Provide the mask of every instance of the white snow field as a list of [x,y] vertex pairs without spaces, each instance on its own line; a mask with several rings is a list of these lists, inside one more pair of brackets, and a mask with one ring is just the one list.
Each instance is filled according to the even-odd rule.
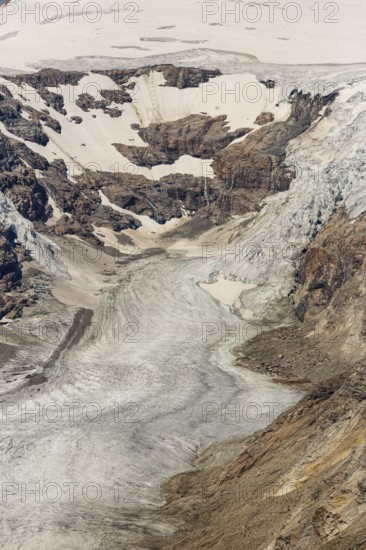
[[349,0],[345,2],[323,2],[313,3],[308,0],[270,2],[174,0],[145,0],[109,2],[92,2],[81,0],[76,2],[12,0],[3,7],[0,21],[1,67],[11,70],[25,70],[43,65],[54,66],[53,61],[77,60],[82,65],[83,58],[104,59],[107,63],[114,58],[143,58],[147,56],[161,55],[201,48],[244,53],[262,62],[277,63],[348,63],[365,61],[366,32],[364,24],[366,13],[365,3],[359,0]]

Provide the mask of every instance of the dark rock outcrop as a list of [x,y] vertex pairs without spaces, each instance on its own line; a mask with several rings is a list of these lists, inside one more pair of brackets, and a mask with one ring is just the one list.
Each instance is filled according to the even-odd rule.
[[51,214],[51,210],[48,204],[47,194],[44,188],[38,181],[33,171],[26,168],[13,172],[0,172],[0,190],[7,198],[11,200],[19,212],[23,217],[32,221],[46,221]]
[[149,66],[136,69],[127,69],[123,70],[115,69],[94,71],[94,72],[108,76],[116,83],[119,85],[126,85],[131,77],[138,77],[149,74],[154,71],[162,72],[166,81],[166,86],[175,87],[179,89],[198,87],[202,83],[208,82],[210,78],[214,78],[221,75],[220,70],[210,70],[191,67],[176,67],[170,64],[162,65]]
[[57,133],[61,134],[62,129],[61,125],[57,120],[50,116],[49,112],[45,110],[39,111],[29,106],[26,107],[26,112],[31,116],[33,121],[39,125],[40,125],[40,122],[44,122],[44,125],[52,129]]
[[[287,120],[266,125],[249,135],[241,142],[230,146],[215,153],[212,166],[215,173],[224,184],[226,189],[231,189],[233,194],[238,196],[237,189],[245,190],[251,195],[260,199],[268,193],[287,190],[295,174],[295,170],[290,168],[286,164],[286,148],[291,141],[309,128],[312,123],[317,119],[323,107],[332,103],[335,98],[335,94],[323,97],[318,95],[313,98],[309,94],[295,93],[291,99],[291,114]],[[236,206],[233,212],[238,213]]]
[[13,76],[7,76],[6,78],[20,87],[23,83],[27,84],[36,90],[45,102],[47,106],[52,107],[57,111],[65,115],[66,111],[64,108],[64,99],[62,94],[49,91],[48,88],[57,88],[62,85],[69,85],[76,86],[85,74],[85,73],[74,71],[61,71],[57,69],[43,69],[38,72]]
[[26,83],[38,91],[39,89],[51,87],[57,87],[61,85],[70,85],[75,86],[79,84],[80,80],[84,77],[86,73],[74,71],[63,71],[56,69],[47,68],[39,70],[38,72],[20,74],[15,76],[6,76],[7,79],[19,85]]
[[273,113],[269,112],[264,112],[257,116],[255,123],[261,126],[267,124],[274,121],[274,117]]
[[84,94],[79,95],[75,102],[77,106],[83,110],[83,111],[88,112],[92,109],[98,109],[102,110],[105,114],[109,114],[110,116],[114,118],[118,117],[122,115],[122,111],[116,108],[111,108],[110,106],[113,100],[109,100],[103,99],[99,100],[94,98],[94,97],[87,93],[82,93]]
[[260,80],[260,83],[264,85],[267,89],[274,89],[275,87],[275,81],[271,79],[266,79],[268,80]]
[[62,217],[52,229],[58,234],[77,234],[87,241],[94,243],[98,240],[93,236],[94,226],[100,227],[101,226],[109,228],[115,231],[120,231],[124,229],[137,227],[141,224],[131,216],[121,214],[110,207],[102,205],[100,197],[96,189],[91,187],[83,186],[85,187],[77,186],[68,179],[66,165],[62,160],[52,162],[47,171],[43,174],[42,183],[55,201],[57,205],[65,214],[70,214]]
[[11,171],[15,169],[19,166],[23,166],[27,163],[32,169],[45,170],[48,166],[48,162],[45,158],[29,149],[25,144],[15,139],[9,138],[0,132],[0,170]]
[[117,103],[118,104],[130,103],[132,102],[132,98],[128,92],[123,89],[112,89],[106,90],[104,89],[100,91],[101,96],[107,101],[109,105],[113,102]]
[[83,119],[81,117],[77,116],[72,116],[70,119],[71,122],[73,122],[78,125],[81,124]]
[[148,128],[140,128],[137,133],[150,146],[146,147],[131,146],[120,144],[114,144],[118,151],[136,165],[151,167],[160,164],[173,164],[181,155],[188,155],[205,159],[211,158],[216,151],[225,148],[234,140],[250,132],[251,128],[242,128],[232,132],[228,132],[226,116],[222,115],[214,118],[204,115],[190,115],[185,118],[170,122],[150,124]]
[[47,88],[41,88],[37,90],[37,91],[46,104],[47,107],[51,107],[61,114],[65,115],[68,113],[64,107],[64,98],[62,94],[57,93],[49,91]]
[[[41,123],[33,116],[33,120],[29,120],[23,116],[23,109],[21,104],[19,101],[3,96],[5,98],[0,103],[0,120],[5,126],[8,131],[16,136],[25,140],[37,143],[44,146],[48,143],[49,139],[47,135],[43,132]],[[34,110],[30,111],[34,113]]]
[[6,228],[0,225],[0,319],[6,316],[10,318],[16,318],[20,316],[27,302],[26,298],[16,291],[21,285],[22,272],[21,263],[21,259],[29,259],[26,253],[20,246],[16,244],[16,231],[12,228]]

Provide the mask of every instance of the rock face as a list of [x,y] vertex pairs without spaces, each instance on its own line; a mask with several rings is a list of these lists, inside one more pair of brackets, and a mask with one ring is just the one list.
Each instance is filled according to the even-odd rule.
[[118,104],[130,103],[132,102],[132,98],[129,93],[125,91],[122,89],[114,90],[116,89],[104,89],[100,91],[101,96],[110,104],[110,103],[114,102]]
[[0,120],[5,126],[7,130],[16,136],[28,141],[34,142],[44,146],[48,143],[49,139],[47,135],[43,132],[42,127],[39,121],[29,120],[23,116],[23,111],[22,106],[19,101],[14,100],[4,96],[0,96]]
[[[293,169],[286,165],[286,147],[291,140],[306,130],[318,116],[323,107],[331,103],[335,96],[313,97],[295,92],[291,98],[291,115],[287,121],[273,123],[273,114],[264,112],[254,121],[263,127],[258,129],[242,128],[229,132],[225,115],[213,117],[202,114],[193,114],[180,120],[151,124],[147,127],[133,126],[147,146],[142,147],[116,143],[115,147],[126,158],[137,166],[150,168],[163,164],[173,164],[183,155],[209,160],[213,158],[214,177],[195,177],[184,174],[174,174],[153,182],[142,176],[134,177],[127,173],[115,178],[113,173],[97,172],[93,177],[87,170],[82,177],[71,183],[60,161],[54,162],[51,168],[45,158],[33,152],[22,142],[0,135],[5,154],[0,159],[0,168],[11,172],[17,167],[27,165],[43,173],[24,185],[24,200],[15,196],[19,186],[9,185],[7,192],[30,220],[45,222],[50,211],[45,209],[43,188],[66,215],[52,226],[56,232],[76,233],[85,238],[93,232],[93,227],[101,225],[111,228],[137,227],[138,223],[131,218],[102,205],[98,192],[101,188],[112,202],[137,214],[147,214],[162,223],[187,211],[198,216],[210,218],[215,223],[221,223],[236,215],[260,208],[261,200],[269,194],[286,190],[295,174]],[[120,117],[123,111],[116,106],[131,103],[134,84],[130,79],[147,75],[154,71],[161,72],[165,80],[164,86],[173,86],[179,88],[196,87],[221,73],[215,71],[167,65],[159,65],[135,69],[95,71],[110,78],[118,88],[102,89],[98,98],[84,92],[76,98],[76,105],[83,110],[98,109],[112,117]],[[14,136],[46,146],[49,139],[45,131],[46,126],[57,133],[62,133],[62,124],[46,110],[40,111],[14,98],[6,85],[0,88],[0,119]],[[76,86],[85,75],[81,73],[45,69],[38,72],[9,78],[15,85],[31,85],[44,100],[60,113],[65,114],[63,96],[49,90],[64,85]],[[70,119],[76,124],[82,124],[82,118],[74,115]],[[272,88],[272,82],[268,81],[265,85]],[[246,137],[238,143],[231,142]]]
[[55,69],[43,69],[35,73],[25,74],[18,75],[14,77],[6,77],[11,81],[18,86],[20,86],[24,83],[29,85],[37,91],[42,99],[46,102],[47,106],[52,106],[57,111],[65,115],[67,114],[64,108],[64,99],[62,94],[49,91],[48,88],[57,88],[62,85],[69,85],[76,86],[85,74],[80,72],[72,71],[62,71]]
[[228,132],[226,116],[211,117],[203,115],[191,115],[186,118],[171,122],[152,124],[148,127],[139,129],[137,134],[150,146],[146,147],[140,147],[118,144],[114,144],[117,150],[124,156],[137,165],[151,167],[160,164],[173,164],[181,155],[189,155],[200,158],[207,159],[211,158],[215,152],[227,146],[234,140],[241,137],[250,132],[250,128],[239,129],[233,132]]
[[37,72],[21,74],[16,76],[7,76],[7,79],[19,85],[25,83],[31,86],[37,90],[50,87],[57,87],[61,85],[70,85],[74,86],[78,85],[82,77],[85,76],[85,73],[74,71],[63,71],[56,69],[46,68],[48,69],[42,69]]
[[178,67],[168,64],[166,65],[156,65],[134,69],[118,70],[116,69],[100,71],[94,71],[94,72],[108,76],[116,83],[122,86],[126,84],[130,78],[137,77],[150,74],[152,71],[162,72],[166,81],[166,86],[176,87],[180,89],[197,87],[201,84],[209,81],[209,79],[220,75],[222,73],[218,70],[209,70],[192,67]]
[[43,176],[42,181],[48,192],[54,199],[59,208],[70,216],[62,216],[53,229],[58,235],[69,234],[77,234],[86,240],[95,244],[97,240],[93,235],[93,225],[106,227],[116,231],[120,231],[127,228],[135,228],[139,226],[139,222],[131,216],[119,214],[110,207],[102,205],[100,197],[95,188],[89,187],[80,188],[70,181],[67,176],[67,169],[64,161],[59,160],[53,162]]
[[0,320],[5,316],[12,319],[21,316],[23,309],[27,303],[27,299],[17,292],[21,284],[22,273],[21,266],[21,260],[27,258],[26,252],[16,245],[16,234],[13,228],[6,228],[0,225]]
[[62,129],[61,125],[57,120],[50,116],[49,112],[45,110],[43,111],[39,111],[29,106],[27,106],[26,112],[31,116],[33,121],[39,125],[40,125],[40,122],[44,122],[44,125],[52,129],[57,133],[61,134]]
[[25,144],[15,139],[9,138],[5,136],[0,132],[0,170],[12,171],[15,167],[20,166],[28,165],[35,170],[46,170],[49,164],[45,158],[39,154],[33,151]]
[[261,126],[267,124],[274,121],[274,117],[273,113],[269,112],[263,112],[256,118],[255,123]]
[[7,198],[11,200],[21,215],[25,218],[31,221],[46,221],[50,215],[51,209],[47,203],[48,199],[45,189],[38,181],[33,170],[24,168],[14,172],[0,172],[0,190]]
[[[87,93],[82,93],[84,94],[79,95],[75,103],[79,107],[84,111],[88,113],[90,109],[101,109],[105,113],[109,115],[114,118],[118,117],[122,115],[122,111],[118,109],[109,107],[114,99],[102,100],[96,100],[94,97]],[[103,91],[108,93],[108,90]],[[132,98],[129,99],[132,101]]]
[[320,312],[330,304],[338,289],[342,289],[346,283],[352,280],[357,273],[365,269],[366,225],[366,219],[363,215],[351,225],[344,211],[339,209],[325,227],[322,227],[308,249],[304,253],[296,272],[295,284],[299,291],[295,294],[296,306],[296,314],[301,321]]
[[239,187],[251,190],[256,189],[264,189],[268,192],[288,190],[289,185],[295,174],[293,170],[289,170],[285,162],[285,152],[290,141],[308,129],[313,121],[317,119],[324,106],[331,104],[335,97],[334,95],[324,97],[318,96],[311,98],[310,94],[299,93],[292,96],[291,114],[286,121],[273,123],[254,132],[243,141],[221,150],[214,155],[213,169],[215,173],[227,186],[235,188]]
[[104,195],[114,204],[121,208],[127,209],[137,214],[148,215],[160,223],[164,223],[174,217],[181,217],[183,211],[196,212],[207,205],[207,196],[214,201],[218,196],[219,192],[214,185],[214,181],[207,182],[205,178],[199,178],[185,174],[172,174],[153,182],[141,175],[120,173],[116,174],[105,172],[93,172],[89,171],[76,178],[82,187],[95,190],[102,190]]

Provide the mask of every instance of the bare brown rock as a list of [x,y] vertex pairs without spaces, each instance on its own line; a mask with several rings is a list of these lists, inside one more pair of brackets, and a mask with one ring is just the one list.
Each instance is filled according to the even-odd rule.
[[21,265],[21,258],[25,259],[29,257],[22,248],[16,244],[16,234],[14,229],[0,226],[0,319],[6,316],[10,318],[14,318],[19,317],[22,313],[23,309],[27,303],[27,299],[18,292],[18,288],[21,287],[22,272]]
[[196,157],[207,159],[211,158],[216,151],[224,148],[234,140],[250,132],[251,128],[242,128],[230,133],[227,128],[227,121],[225,115],[213,118],[205,115],[191,115],[186,118],[171,122],[152,124],[148,127],[139,129],[138,134],[150,146],[146,147],[131,146],[120,144],[114,144],[117,150],[124,156],[137,165],[150,167],[160,164],[172,164],[181,156],[186,154]]
[[28,120],[22,116],[22,106],[19,101],[12,99],[4,98],[0,103],[0,120],[5,126],[8,131],[16,136],[28,141],[34,142],[45,146],[49,140],[47,135],[43,132],[42,127],[38,119]]
[[221,219],[227,219],[228,215],[259,208],[260,201],[268,194],[287,190],[295,175],[295,169],[286,165],[286,148],[290,141],[305,131],[318,116],[323,107],[331,103],[336,98],[335,94],[324,97],[318,95],[313,98],[308,94],[297,93],[293,95],[291,99],[292,108],[288,120],[281,122],[275,122],[264,126],[248,135],[244,140],[216,152],[213,158],[212,167],[222,186],[223,192],[217,204]]
[[92,109],[99,109],[114,118],[118,117],[122,115],[122,111],[116,108],[111,108],[110,106],[113,100],[109,99],[105,99],[99,100],[95,99],[94,97],[87,93],[82,93],[77,99],[75,103],[80,108],[84,111],[88,112]]
[[338,289],[340,289],[360,271],[365,269],[366,222],[365,215],[359,218],[351,225],[345,213],[342,209],[336,212],[326,226],[322,227],[309,247],[304,253],[297,270],[295,282],[299,287],[296,295],[296,314],[302,322],[306,317],[312,316],[327,307]]
[[0,190],[5,196],[11,200],[22,216],[31,221],[46,221],[50,215],[51,209],[47,204],[48,200],[46,190],[38,181],[33,170],[24,168],[14,172],[0,172]]
[[273,113],[269,112],[264,112],[259,115],[258,116],[255,121],[255,124],[262,126],[271,122],[273,122],[274,118],[274,117]]
[[120,85],[124,85],[128,83],[129,79],[133,77],[137,77],[150,74],[153,71],[162,72],[166,81],[166,86],[176,87],[180,89],[197,87],[202,83],[208,82],[210,78],[214,78],[222,73],[218,70],[209,70],[192,67],[176,67],[167,63],[166,65],[161,65],[149,66],[136,69],[130,69],[120,70],[116,69],[100,71],[93,71],[108,76],[116,83]]

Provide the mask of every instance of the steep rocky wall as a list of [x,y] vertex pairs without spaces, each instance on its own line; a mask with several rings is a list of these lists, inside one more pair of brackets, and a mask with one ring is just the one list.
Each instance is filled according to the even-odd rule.
[[351,224],[345,209],[339,209],[324,227],[322,227],[308,248],[304,252],[295,275],[295,283],[298,289],[295,294],[296,314],[301,321],[309,317],[317,314],[328,306],[334,297],[339,298],[336,291],[345,291],[344,286],[358,274],[362,279],[365,268],[366,242],[366,222],[364,214]]
[[0,224],[0,320],[5,316],[12,319],[21,316],[23,309],[28,302],[26,297],[19,292],[21,288],[22,271],[21,264],[23,260],[29,259],[29,256],[23,248],[16,243],[17,236],[13,228],[7,228]]
[[286,164],[286,149],[290,141],[306,131],[319,116],[323,108],[331,104],[335,100],[336,94],[324,97],[318,96],[313,98],[308,94],[298,93],[294,94],[291,98],[291,113],[287,121],[275,122],[252,133],[242,142],[234,144],[214,154],[213,169],[215,173],[227,186],[251,189],[263,188],[270,192],[287,190],[295,174]]

